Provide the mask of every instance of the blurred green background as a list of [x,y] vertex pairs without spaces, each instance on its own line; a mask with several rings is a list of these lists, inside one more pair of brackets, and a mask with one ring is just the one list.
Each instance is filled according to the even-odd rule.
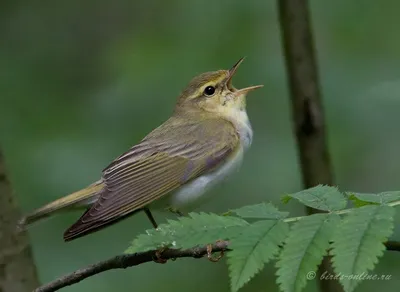
[[[97,179],[107,164],[167,118],[172,111],[176,97],[192,77],[201,72],[230,67],[241,56],[247,56],[234,81],[237,87],[261,83],[266,86],[248,98],[248,111],[255,133],[252,149],[248,153],[241,171],[227,183],[214,190],[215,199],[202,207],[203,211],[220,212],[237,207],[266,200],[279,205],[279,195],[299,190],[301,186],[295,141],[292,135],[290,108],[275,1],[259,0],[196,0],[102,1],[96,0],[40,1],[2,0],[0,7],[0,141],[6,157],[9,171],[21,208],[25,212],[87,185]],[[319,62],[320,76],[328,127],[329,143],[337,183],[344,190],[375,192],[400,189],[399,173],[400,119],[400,34],[399,1],[314,1],[310,3]],[[102,231],[67,244],[63,243],[62,233],[81,214],[77,212],[59,216],[31,228],[30,233],[41,281],[47,282],[65,273],[124,251],[134,236],[150,227],[144,215],[140,214]],[[223,262],[216,264],[203,260],[182,259],[165,265],[147,264],[125,270],[112,271],[86,280],[62,291],[229,291],[227,268]],[[383,287],[388,291],[397,291],[400,284],[400,253],[386,252],[374,273],[392,274],[392,281],[370,281],[362,284],[357,291],[375,291]],[[277,291],[273,263],[242,291]],[[295,215],[302,214],[303,208],[294,202],[288,206],[279,206]],[[317,282],[311,281],[306,291],[314,291]],[[394,238],[400,241],[400,229],[397,224]],[[158,222],[164,221],[164,215],[155,213]]]

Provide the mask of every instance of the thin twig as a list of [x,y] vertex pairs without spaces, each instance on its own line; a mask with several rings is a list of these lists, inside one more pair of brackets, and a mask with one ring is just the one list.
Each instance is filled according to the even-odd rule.
[[[61,277],[34,290],[34,292],[51,292],[56,291],[64,287],[72,285],[94,275],[113,269],[124,269],[130,267],[157,260],[158,255],[156,250],[147,251],[147,252],[119,255],[104,261],[93,264]],[[184,250],[172,249],[167,249],[161,252],[161,257],[165,260],[187,257],[196,258],[200,258],[207,255],[207,246],[203,246]],[[228,241],[217,241],[212,247],[212,252],[217,252],[226,251],[229,243]]]
[[[282,34],[282,40],[286,64],[292,106],[293,124],[298,146],[304,188],[309,188],[321,184],[333,185],[333,180],[330,159],[326,143],[323,111],[318,76],[317,63],[315,55],[313,37],[307,0],[277,0],[279,12],[279,18]],[[343,290],[338,281],[320,281],[320,290],[326,292],[338,292]],[[333,270],[330,264],[329,258],[325,257],[317,272],[321,275],[326,271],[333,275]],[[307,207],[307,213],[312,214],[319,211]]]
[[[357,209],[358,208],[350,208],[341,210],[335,211],[328,212],[331,214],[343,215],[348,214]],[[289,223],[295,222],[301,220],[301,219],[306,217],[310,215],[305,215],[307,216],[290,217],[283,220],[284,222]],[[398,200],[396,201],[390,202],[385,204],[386,206],[395,207],[400,205],[400,200]]]
[[[149,262],[156,261],[158,256],[158,250],[152,250],[147,252],[119,255],[104,261],[93,264],[61,277],[34,290],[34,292],[51,292],[56,291],[64,287],[75,284],[87,278],[106,271],[114,269],[123,269]],[[210,257],[209,253],[208,255],[209,246],[203,246],[184,250],[170,249],[165,250],[161,254],[162,259],[166,260],[186,257],[197,258],[201,258],[206,255]],[[228,241],[217,241],[212,247],[212,252],[222,252],[230,251]],[[387,250],[400,252],[400,242],[388,241],[385,245]]]

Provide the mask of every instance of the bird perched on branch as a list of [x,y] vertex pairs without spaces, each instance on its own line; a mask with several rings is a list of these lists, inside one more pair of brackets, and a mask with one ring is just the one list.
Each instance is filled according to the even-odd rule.
[[139,143],[113,161],[103,172],[101,179],[86,188],[50,203],[21,219],[20,226],[25,226],[60,211],[86,207],[86,211],[64,234],[64,239],[68,241],[96,231],[140,211],[144,211],[154,226],[157,225],[149,209],[167,208],[177,213],[183,208],[196,205],[213,185],[220,181],[240,165],[244,151],[251,145],[253,133],[246,111],[246,97],[247,93],[263,86],[259,85],[236,90],[232,83],[232,79],[243,59],[242,57],[230,70],[222,70],[204,73],[192,79],[178,98],[174,112],[168,120],[150,133]]

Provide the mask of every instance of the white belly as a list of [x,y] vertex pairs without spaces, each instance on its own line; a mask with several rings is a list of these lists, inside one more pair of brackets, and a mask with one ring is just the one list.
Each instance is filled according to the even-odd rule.
[[208,196],[205,196],[211,188],[231,174],[238,169],[241,164],[243,157],[243,153],[244,151],[242,146],[241,146],[234,155],[236,155],[230,159],[213,172],[206,174],[195,179],[185,185],[181,187],[174,193],[170,196],[169,201],[169,207],[175,208],[181,210],[189,209],[197,205],[203,201]]

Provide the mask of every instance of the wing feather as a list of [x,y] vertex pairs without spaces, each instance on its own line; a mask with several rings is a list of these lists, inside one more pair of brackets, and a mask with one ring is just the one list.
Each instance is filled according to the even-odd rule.
[[110,164],[103,172],[103,179],[105,187],[98,200],[80,219],[65,232],[64,236],[65,240],[70,240],[94,231],[130,214],[142,209],[154,201],[169,193],[188,181],[212,170],[231,155],[236,150],[239,143],[239,138],[232,124],[225,120],[219,119],[211,119],[204,121],[201,125],[195,121],[186,124],[176,123],[176,119],[171,119],[148,135],[141,143],[133,147]]

